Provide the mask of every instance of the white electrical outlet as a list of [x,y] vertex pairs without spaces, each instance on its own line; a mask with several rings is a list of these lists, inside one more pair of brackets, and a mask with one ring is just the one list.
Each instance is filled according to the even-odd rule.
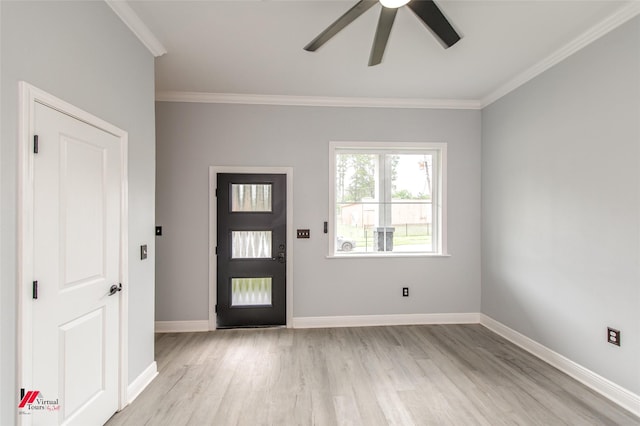
[[615,345],[620,346],[620,340],[621,334],[620,330],[618,330],[608,327],[607,330],[607,342]]

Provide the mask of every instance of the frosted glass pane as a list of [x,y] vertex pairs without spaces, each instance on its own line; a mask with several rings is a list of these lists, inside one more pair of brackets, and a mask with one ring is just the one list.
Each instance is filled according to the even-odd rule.
[[232,212],[272,212],[271,184],[232,184],[231,196]]
[[271,258],[272,236],[272,231],[232,231],[232,258]]
[[232,301],[231,306],[272,305],[272,278],[268,277],[263,278],[232,278]]

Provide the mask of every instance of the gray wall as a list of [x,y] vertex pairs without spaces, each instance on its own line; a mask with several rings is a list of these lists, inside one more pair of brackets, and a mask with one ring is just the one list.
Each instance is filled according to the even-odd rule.
[[[154,99],[154,61],[152,56],[104,2],[21,2],[1,1],[1,107],[1,155],[2,203],[1,288],[0,330],[2,345],[2,363],[0,367],[0,425],[13,425],[17,404],[18,386],[15,381],[16,310],[16,222],[18,102],[18,80],[24,80],[129,132],[129,269],[130,274],[129,351],[129,375],[132,380],[153,362],[154,262],[155,154]],[[139,261],[139,244],[149,244],[150,259]]]
[[[159,102],[156,107],[157,125],[157,223],[163,226],[164,235],[157,240],[156,320],[169,321],[204,320],[208,319],[208,169],[210,165],[233,166],[290,166],[294,168],[294,228],[311,228],[311,239],[294,241],[294,317],[426,313],[457,313],[480,312],[480,111],[468,111],[226,105]],[[330,140],[401,141],[448,142],[448,165],[449,251],[453,256],[446,258],[327,259],[327,237],[322,232],[322,222],[328,220],[328,144]],[[401,298],[401,286],[410,286],[410,298]]]
[[[636,18],[485,109],[482,114],[483,140],[482,160],[483,240],[482,312],[574,361],[640,395],[640,184],[640,19]],[[618,348],[605,342],[607,325],[622,330],[622,346]]]

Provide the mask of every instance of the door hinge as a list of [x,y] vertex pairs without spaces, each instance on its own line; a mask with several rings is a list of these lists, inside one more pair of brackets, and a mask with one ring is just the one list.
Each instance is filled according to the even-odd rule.
[[218,190],[216,187],[214,193],[215,191],[215,197],[219,196],[218,195]]
[[218,255],[218,249],[216,245],[214,252],[215,250],[215,255]]
[[36,155],[38,153],[39,149],[39,139],[38,135],[34,135],[34,142],[33,151]]
[[32,298],[34,299],[38,299],[38,281],[36,280],[37,281],[33,281],[32,292]]
[[214,308],[214,312],[217,313],[218,311],[218,305],[216,304]]

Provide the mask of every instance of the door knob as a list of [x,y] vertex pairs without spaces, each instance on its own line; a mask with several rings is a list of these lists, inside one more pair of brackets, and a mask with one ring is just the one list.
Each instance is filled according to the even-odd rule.
[[109,292],[109,296],[111,296],[117,293],[118,292],[122,291],[122,284],[120,283],[117,285],[115,285],[115,284],[111,286]]
[[280,252],[278,253],[278,257],[277,259],[279,263],[285,263],[286,261],[285,252]]

